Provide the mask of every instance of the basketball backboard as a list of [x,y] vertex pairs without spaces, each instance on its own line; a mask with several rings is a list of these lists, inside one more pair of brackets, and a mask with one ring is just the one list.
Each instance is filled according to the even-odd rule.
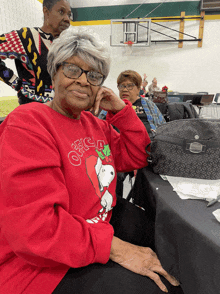
[[132,44],[132,46],[138,46],[142,47],[146,46],[150,46],[150,34],[151,20],[149,19],[114,19],[116,20],[111,20],[111,28],[110,45],[113,46],[117,46],[121,47],[126,46],[129,44]]

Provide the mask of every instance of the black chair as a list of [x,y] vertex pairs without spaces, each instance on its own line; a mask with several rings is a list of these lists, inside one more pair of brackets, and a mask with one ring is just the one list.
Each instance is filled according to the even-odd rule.
[[216,105],[220,105],[220,100],[219,102],[220,98],[220,93],[216,93],[215,96],[214,101],[218,104]]
[[210,105],[213,101],[214,97],[214,94],[208,94],[210,95],[204,94],[206,95],[202,95],[201,99],[198,100],[197,98],[192,100],[192,104],[198,107],[199,111],[199,116],[201,113],[201,111],[202,107]]
[[0,124],[3,122],[6,117],[0,117]]

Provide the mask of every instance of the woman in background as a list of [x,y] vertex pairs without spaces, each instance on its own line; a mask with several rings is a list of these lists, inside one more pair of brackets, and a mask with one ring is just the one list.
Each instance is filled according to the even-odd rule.
[[[125,70],[118,75],[117,82],[117,86],[119,91],[119,95],[121,99],[125,99],[129,100],[132,104],[132,106],[138,116],[144,125],[151,139],[153,139],[156,132],[157,127],[158,127],[166,122],[163,116],[158,108],[155,103],[148,99],[140,96],[140,92],[142,80],[140,74],[135,71],[131,70]],[[134,176],[134,172],[130,172],[128,173],[118,173],[117,180],[116,193],[118,197],[123,197],[123,192],[124,182],[125,178],[129,175],[130,179]],[[102,110],[99,115],[99,119],[100,118],[105,120],[107,112]]]
[[161,91],[159,87],[157,85],[157,81],[156,76],[152,81],[152,83],[153,84],[149,85],[148,89],[148,93],[150,97],[152,97],[154,93],[154,91]]
[[[0,79],[17,91],[17,93],[19,104],[23,104],[34,101],[43,103],[52,100],[52,89],[51,78],[47,71],[47,54],[53,40],[53,39],[58,37],[61,32],[70,26],[71,11],[69,2],[66,0],[44,0],[43,4],[44,22],[42,27],[29,28],[25,27],[18,30],[3,34],[0,37]],[[18,75],[18,78],[9,67],[8,69],[3,61],[6,58],[14,59]]]

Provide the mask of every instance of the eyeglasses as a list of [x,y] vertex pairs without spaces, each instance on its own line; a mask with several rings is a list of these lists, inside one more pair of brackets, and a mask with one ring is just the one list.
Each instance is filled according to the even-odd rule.
[[134,83],[129,83],[131,84],[124,85],[122,84],[118,85],[119,92],[120,91],[125,89],[125,88],[129,91],[133,89],[135,85]]
[[77,79],[84,73],[86,74],[87,80],[91,85],[96,86],[100,86],[103,82],[105,76],[98,72],[90,70],[90,71],[83,70],[83,69],[74,64],[65,62],[63,62],[60,64],[58,64],[57,68],[61,65],[62,65],[63,72],[66,77],[72,79]]

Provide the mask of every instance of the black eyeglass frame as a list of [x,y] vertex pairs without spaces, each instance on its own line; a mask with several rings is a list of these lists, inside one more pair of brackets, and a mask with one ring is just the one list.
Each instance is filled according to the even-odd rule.
[[[88,79],[87,75],[89,75],[87,74],[91,72],[95,72],[97,71],[87,70],[89,71],[84,70],[77,65],[76,65],[73,63],[69,63],[64,61],[64,62],[57,64],[57,70],[61,65],[63,68],[63,73],[67,78],[74,79],[78,79],[84,72],[86,75],[87,81],[93,86],[101,86],[103,83],[105,78],[106,77],[102,74],[98,72],[96,73],[99,73],[101,75],[102,75],[102,80],[100,84],[96,85],[92,84]],[[76,78],[73,78],[66,75],[64,71],[64,66],[66,65],[73,65],[77,67],[81,70],[81,74]]]
[[[133,83],[130,84],[125,85],[127,86],[123,85],[119,85],[117,86],[120,92],[120,90],[122,90],[121,86],[123,86],[123,90],[125,88],[129,91],[133,90],[133,88],[137,85]],[[132,85],[132,88],[130,90],[126,87],[129,85]]]

